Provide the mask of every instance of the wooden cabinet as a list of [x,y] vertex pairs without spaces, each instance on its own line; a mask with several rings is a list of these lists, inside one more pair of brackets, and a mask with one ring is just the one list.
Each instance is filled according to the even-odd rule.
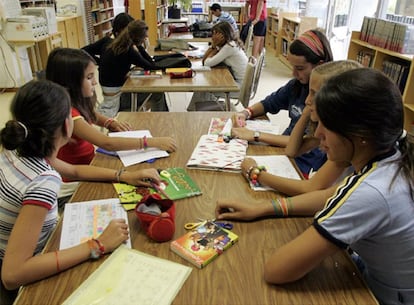
[[91,9],[92,21],[94,36],[94,40],[96,41],[103,37],[112,31],[112,20],[114,19],[114,15],[113,0],[91,0]]
[[290,67],[290,65],[287,59],[287,54],[290,43],[303,33],[308,30],[313,29],[317,27],[318,17],[298,17],[284,16],[278,21],[282,23],[277,34],[276,51],[277,55],[281,61]]
[[[409,132],[414,135],[414,56],[397,53],[389,50],[372,45],[364,41],[359,40],[360,32],[353,32],[352,34],[348,52],[348,59],[351,59],[359,61],[363,64],[382,71],[396,81],[396,82],[400,87],[403,97],[404,107],[404,128]],[[398,65],[394,69],[389,67],[387,63],[394,63]],[[399,70],[398,66],[404,67],[408,70]],[[369,60],[364,60],[365,57],[362,54],[366,56],[371,56]]]
[[75,16],[73,17],[57,17],[58,30],[62,35],[62,45],[65,47],[76,48],[80,48],[86,45],[84,28],[82,16]]

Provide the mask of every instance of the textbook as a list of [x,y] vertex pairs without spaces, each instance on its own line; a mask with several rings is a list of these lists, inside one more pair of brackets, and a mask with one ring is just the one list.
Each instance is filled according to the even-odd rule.
[[237,139],[231,139],[228,141],[224,141],[220,135],[202,135],[189,160],[187,163],[187,167],[200,169],[221,171],[240,172],[241,170],[241,163],[245,158],[248,145],[247,140]]
[[219,226],[212,221],[206,221],[199,226],[191,230],[184,235],[170,243],[170,249],[177,254],[199,268],[203,268],[212,261],[238,241],[238,236],[232,232]]
[[64,301],[63,305],[108,304],[126,305],[133,304],[147,304],[168,305],[172,303],[175,297],[191,273],[192,269],[186,266],[150,255],[133,249],[128,249],[121,245]]
[[142,197],[150,193],[158,193],[161,197],[176,200],[194,196],[201,195],[202,193],[199,187],[186,171],[182,168],[168,168],[162,171],[160,175],[163,182],[156,188],[150,188],[135,186],[123,183],[113,183],[115,189],[119,197],[121,203],[126,210],[130,210],[135,208],[136,203],[140,201]]
[[[274,124],[268,120],[246,120],[246,128],[251,130],[279,135],[280,131],[279,125]],[[231,119],[227,118],[212,118],[209,127],[208,134],[213,135],[231,133],[232,123]],[[230,124],[230,131],[228,129]]]

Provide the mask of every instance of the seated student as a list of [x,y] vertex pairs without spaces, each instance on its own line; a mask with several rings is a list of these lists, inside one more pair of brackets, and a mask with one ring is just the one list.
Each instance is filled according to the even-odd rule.
[[[104,99],[100,104],[97,111],[108,117],[115,117],[119,110],[130,110],[130,107],[126,109],[120,109],[120,104],[121,88],[125,82],[132,65],[147,70],[154,70],[158,69],[154,63],[153,59],[146,51],[144,46],[148,33],[148,27],[144,21],[136,20],[129,23],[125,30],[120,33],[108,46],[101,56],[99,67],[99,80],[103,93]],[[153,93],[149,101],[151,106],[151,111],[168,111],[164,93]],[[138,106],[142,104],[147,97],[149,93],[138,93]]]
[[[235,34],[230,24],[226,22],[221,22],[214,25],[212,29],[212,42],[210,47],[206,52],[202,60],[204,66],[212,67],[221,64],[226,65],[230,70],[235,80],[239,86],[242,84],[248,60],[248,59],[243,49],[241,41]],[[192,97],[191,101],[187,108],[187,111],[196,111],[196,103],[200,103],[208,101],[215,101],[220,95],[207,92],[195,92]],[[239,93],[238,92],[234,94],[230,94],[231,97],[237,98]]]
[[399,89],[389,78],[379,71],[368,68],[361,68],[345,72],[328,80],[316,96],[316,111],[319,122],[315,134],[321,140],[321,146],[327,153],[329,160],[336,162],[350,162],[355,170],[326,202],[324,209],[316,215],[312,226],[294,240],[278,249],[268,258],[264,271],[265,281],[274,284],[281,284],[299,280],[328,257],[340,250],[352,249],[358,253],[362,265],[361,272],[380,304],[414,304],[414,217],[414,139],[403,129],[404,113],[401,95]]
[[[326,80],[335,75],[345,71],[362,67],[358,62],[350,60],[343,60],[325,63],[314,68],[311,73],[309,84],[309,94],[305,101],[306,106],[300,118],[294,127],[285,150],[286,155],[290,157],[296,157],[319,146],[319,139],[314,137],[313,133],[317,123],[317,119],[313,101],[317,93]],[[260,171],[257,175],[257,181],[263,185],[269,186],[284,194],[291,195],[296,195],[316,190],[328,188],[337,182],[341,181],[343,177],[352,172],[352,167],[345,163],[337,163],[327,160],[309,179],[303,180],[296,180],[273,175],[264,171]],[[253,169],[259,168],[255,160],[251,158],[246,158],[241,165],[243,174],[251,177]]]
[[[330,47],[329,42],[324,34],[317,30],[311,30],[304,33],[291,43],[289,47],[288,60],[292,66],[294,78],[285,85],[274,92],[261,101],[256,103],[233,116],[235,126],[232,130],[232,136],[251,141],[255,140],[277,146],[284,147],[286,146],[293,128],[300,117],[305,106],[305,100],[309,92],[309,86],[308,88],[310,74],[313,68],[319,65],[333,60],[332,52]],[[267,113],[277,114],[280,110],[288,110],[291,121],[289,125],[283,133],[283,135],[275,135],[268,133],[260,133],[244,128],[245,120],[261,116]],[[311,170],[318,170],[326,160],[325,154],[317,149],[315,149],[294,159],[303,174],[307,176]]]
[[[95,151],[94,145],[105,149],[111,151],[139,149],[147,147],[156,147],[171,152],[176,150],[176,141],[170,137],[134,138],[114,137],[110,137],[101,132],[92,125],[94,124],[104,127],[111,131],[118,131],[127,130],[130,126],[124,122],[119,122],[114,119],[103,116],[95,111],[96,102],[94,92],[96,83],[95,76],[95,64],[92,57],[83,50],[66,48],[56,48],[49,55],[46,70],[46,78],[59,84],[67,88],[70,95],[72,106],[72,117],[74,120],[74,127],[72,140],[61,148],[58,154],[58,158],[72,164],[81,164],[88,165],[94,157]],[[71,195],[74,189],[74,185],[64,184],[60,198]],[[68,186],[68,193],[65,192]],[[64,180],[68,183],[68,178]]]
[[112,27],[112,36],[107,35],[97,41],[86,46],[81,48],[90,54],[95,60],[98,65],[100,64],[100,59],[102,55],[105,51],[108,46],[115,38],[119,36],[122,31],[126,28],[128,24],[134,20],[133,17],[126,13],[120,13],[113,18]]
[[51,164],[56,159],[59,148],[69,141],[72,133],[73,123],[70,113],[71,109],[70,98],[65,89],[59,85],[49,81],[30,81],[20,88],[13,99],[11,106],[12,120],[8,121],[0,133],[0,142],[3,148],[0,154],[0,252],[1,286],[0,296],[1,304],[12,304],[19,287],[56,274],[92,258],[92,251],[101,255],[111,252],[128,239],[129,235],[128,226],[125,219],[116,219],[111,221],[100,236],[68,249],[46,253],[41,253],[58,220],[57,197],[61,183],[61,177]]
[[210,10],[213,16],[217,17],[216,18],[213,22],[215,23],[220,22],[228,22],[232,27],[236,35],[238,35],[239,29],[236,22],[234,18],[230,13],[223,11],[221,5],[217,3],[215,3],[211,5]]

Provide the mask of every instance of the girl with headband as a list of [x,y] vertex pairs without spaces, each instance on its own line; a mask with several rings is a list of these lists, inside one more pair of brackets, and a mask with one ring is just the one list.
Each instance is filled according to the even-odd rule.
[[[300,117],[305,106],[305,101],[309,91],[309,80],[312,69],[319,65],[333,60],[332,53],[329,42],[325,35],[318,30],[311,30],[304,33],[289,46],[289,50],[287,58],[291,65],[294,78],[285,85],[265,98],[265,99],[253,105],[234,115],[233,120],[235,125],[232,131],[232,136],[251,141],[257,141],[280,147],[285,147],[289,140],[289,136],[293,128]],[[244,128],[245,120],[261,116],[267,113],[277,114],[280,110],[288,110],[291,121],[289,125],[285,130],[282,135],[275,135],[264,132],[260,133]],[[311,170],[318,170],[326,160],[325,154],[317,149],[313,150],[294,159],[303,174],[307,176]]]

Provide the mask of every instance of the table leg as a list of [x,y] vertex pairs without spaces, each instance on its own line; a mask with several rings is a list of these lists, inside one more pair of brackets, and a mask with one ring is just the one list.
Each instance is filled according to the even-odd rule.
[[146,107],[146,105],[149,101],[150,97],[151,99],[152,93],[149,93],[149,94],[144,101],[138,111],[147,111],[145,105]]
[[137,106],[137,93],[133,92],[131,94],[131,112],[136,112]]
[[230,94],[230,92],[225,92],[225,99],[226,111],[230,111],[231,107]]

